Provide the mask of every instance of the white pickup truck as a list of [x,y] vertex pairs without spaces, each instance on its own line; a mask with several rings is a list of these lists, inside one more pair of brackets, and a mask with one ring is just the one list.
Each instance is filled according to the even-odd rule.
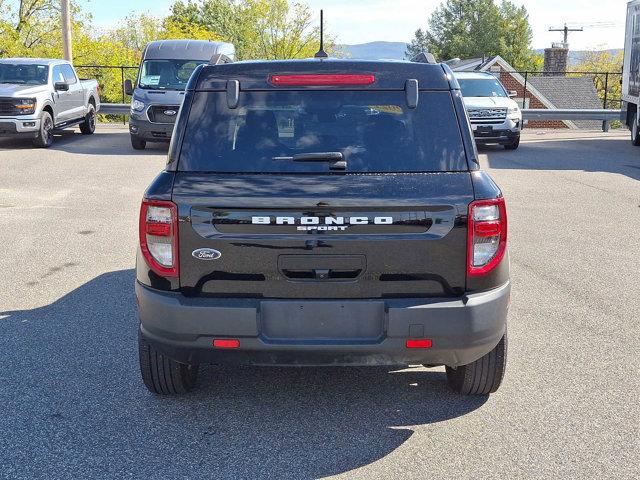
[[100,107],[99,88],[96,80],[80,80],[71,64],[65,60],[45,59],[8,58],[0,60],[0,137],[24,137],[33,139],[35,146],[48,147],[52,145],[54,131],[77,125],[83,134],[91,134],[95,131],[96,113]]

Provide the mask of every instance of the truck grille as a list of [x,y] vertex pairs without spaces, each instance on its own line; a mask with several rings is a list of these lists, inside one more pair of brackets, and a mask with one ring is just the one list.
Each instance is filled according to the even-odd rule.
[[468,112],[471,123],[476,124],[484,123],[485,124],[497,124],[501,123],[505,121],[507,116],[507,108],[488,108],[486,109],[469,109]]
[[0,115],[17,115],[17,110],[14,104],[14,99],[9,97],[0,97]]
[[174,124],[177,118],[177,114],[180,107],[177,105],[154,105],[149,107],[147,112],[150,122],[155,123],[170,124]]

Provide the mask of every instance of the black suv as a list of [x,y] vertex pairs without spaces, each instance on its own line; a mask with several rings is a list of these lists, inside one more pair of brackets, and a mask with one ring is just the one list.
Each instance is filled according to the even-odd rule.
[[198,67],[191,77],[175,128],[166,167],[146,190],[141,209],[136,291],[140,318],[139,347],[142,376],[147,389],[159,394],[182,393],[193,387],[200,363],[271,365],[445,365],[449,384],[457,393],[489,394],[501,384],[506,361],[506,320],[510,294],[506,209],[500,189],[479,167],[474,141],[457,82],[445,64],[314,59],[298,61],[242,62]]

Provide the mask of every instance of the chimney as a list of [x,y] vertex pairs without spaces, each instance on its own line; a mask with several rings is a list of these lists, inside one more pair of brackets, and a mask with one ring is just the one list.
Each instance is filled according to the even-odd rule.
[[546,48],[544,51],[544,76],[564,76],[566,75],[568,59],[568,49],[566,44],[562,43],[555,44],[554,42],[551,48]]

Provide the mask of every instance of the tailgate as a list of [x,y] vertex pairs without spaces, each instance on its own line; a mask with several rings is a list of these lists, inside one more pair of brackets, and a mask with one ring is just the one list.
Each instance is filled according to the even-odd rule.
[[466,224],[467,206],[474,198],[469,172],[421,174],[281,175],[177,173],[172,198],[179,208],[180,284],[184,294],[198,296],[273,298],[375,298],[453,296],[463,294],[466,274]]

